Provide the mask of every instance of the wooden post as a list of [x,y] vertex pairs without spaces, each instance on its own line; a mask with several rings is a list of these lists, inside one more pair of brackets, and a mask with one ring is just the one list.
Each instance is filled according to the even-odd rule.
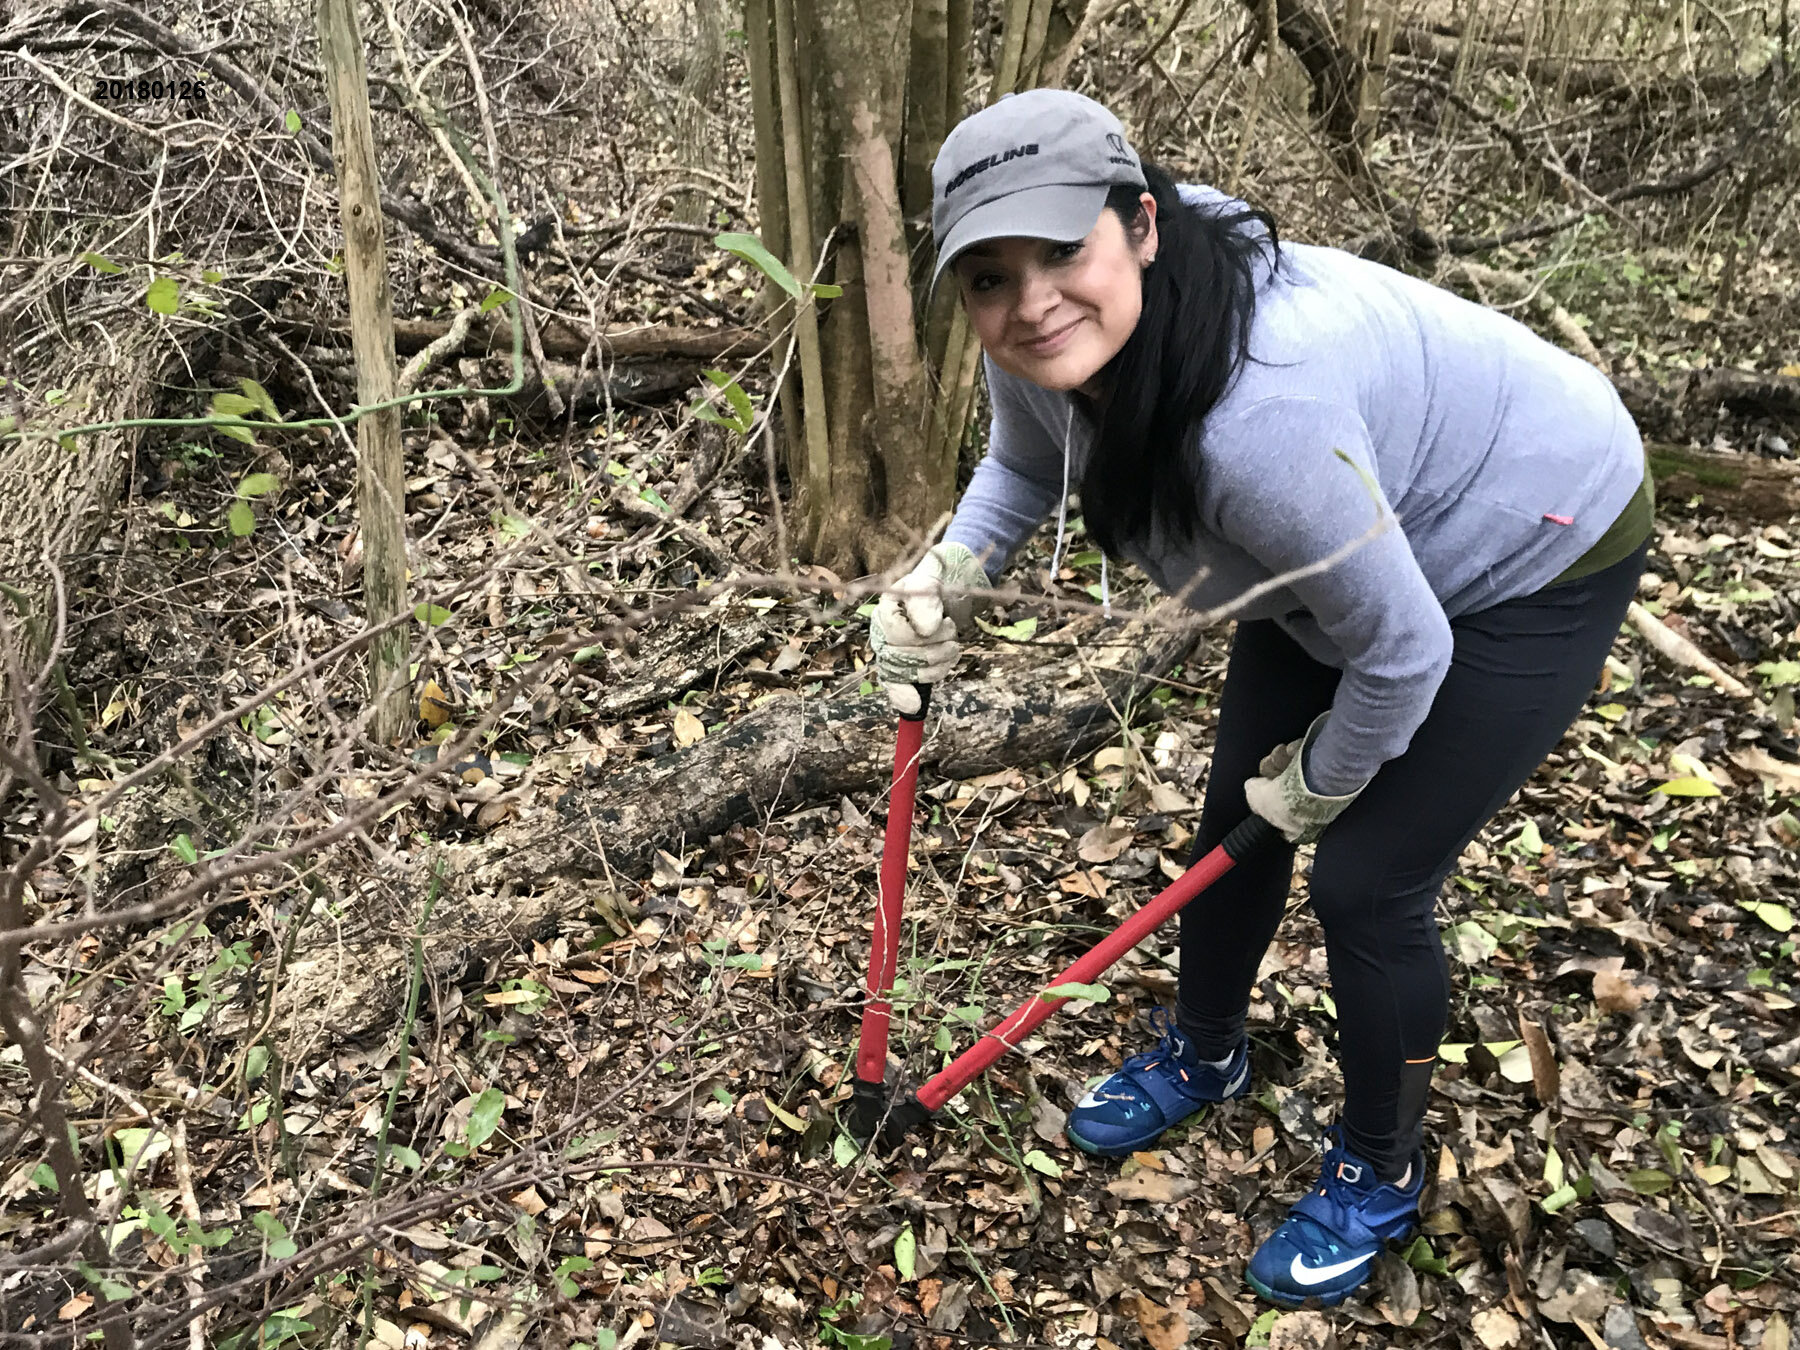
[[[393,323],[375,148],[368,97],[365,59],[354,0],[318,0],[317,28],[332,113],[334,157],[338,180],[354,356],[358,378],[358,401],[363,407],[385,402],[395,396]],[[403,612],[407,601],[403,462],[398,408],[387,408],[358,419],[358,513],[364,553],[364,596],[367,622],[373,627]],[[376,706],[370,734],[384,744],[395,740],[409,723],[408,630],[402,625],[377,640],[369,649],[369,689]]]

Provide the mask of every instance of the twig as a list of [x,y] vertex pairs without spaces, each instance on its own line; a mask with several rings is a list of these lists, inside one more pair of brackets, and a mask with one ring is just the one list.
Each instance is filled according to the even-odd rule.
[[[410,1044],[423,982],[424,964],[423,938],[441,887],[443,861],[434,859],[431,883],[415,931],[412,947],[406,1007],[399,1033],[398,1064],[377,1131],[369,1199],[371,1206],[379,1199],[388,1153],[388,1134],[401,1090],[407,1078],[410,1064]],[[362,1289],[362,1326],[356,1350],[364,1350],[373,1331],[373,1309],[374,1271],[372,1250],[365,1266]]]
[[[171,1151],[183,1215],[198,1231],[203,1217],[195,1191],[184,1116],[178,1116],[171,1132]],[[204,1296],[204,1283],[207,1267],[200,1242],[194,1242],[188,1248],[186,1281],[190,1310],[197,1308]],[[189,1350],[205,1350],[204,1314],[196,1313],[188,1325]]]
[[1640,603],[1634,601],[1629,605],[1628,616],[1633,625],[1655,650],[1678,666],[1697,671],[1710,679],[1723,691],[1739,698],[1755,699],[1753,691],[1709,658],[1689,640],[1674,632]]
[[480,305],[469,305],[456,315],[449,329],[410,359],[400,372],[396,382],[396,395],[405,395],[413,392],[420,378],[437,362],[448,359],[461,351],[467,340],[474,322],[481,312]]

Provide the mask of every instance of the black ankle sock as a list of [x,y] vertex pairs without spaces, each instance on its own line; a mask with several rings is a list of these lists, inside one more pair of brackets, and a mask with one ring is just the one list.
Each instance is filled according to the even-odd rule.
[[1216,1063],[1234,1055],[1244,1038],[1245,1017],[1241,1012],[1232,1018],[1222,1018],[1196,1013],[1178,1003],[1175,1010],[1176,1025],[1193,1046],[1200,1059]]

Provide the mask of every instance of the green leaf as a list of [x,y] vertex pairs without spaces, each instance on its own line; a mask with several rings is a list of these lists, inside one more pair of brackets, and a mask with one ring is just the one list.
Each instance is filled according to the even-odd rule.
[[250,400],[255,408],[262,413],[265,418],[271,421],[281,421],[280,414],[272,398],[258,382],[248,377],[240,377],[239,383],[244,396]]
[[814,298],[840,298],[844,292],[841,286],[829,283],[815,283],[810,288]]
[[234,537],[244,537],[249,535],[255,530],[255,521],[254,512],[247,502],[239,500],[233,503],[227,514],[227,521],[230,532]]
[[227,393],[219,393],[214,396],[209,405],[209,410],[212,415],[226,417],[247,417],[259,411],[257,403],[252,399],[243,395]]
[[453,617],[452,612],[447,609],[427,603],[420,603],[413,611],[415,619],[428,627],[447,625]]
[[253,1215],[252,1224],[268,1241],[268,1254],[272,1259],[281,1260],[296,1254],[297,1246],[291,1238],[284,1224],[274,1215],[262,1210]]
[[1060,998],[1098,1003],[1107,1002],[1110,997],[1110,990],[1103,985],[1098,984],[1070,982],[1051,986],[1042,991],[1040,998],[1047,999]]
[[1652,791],[1672,796],[1694,798],[1714,797],[1722,795],[1718,785],[1706,779],[1693,776],[1685,776],[1673,779],[1658,786]]
[[259,1044],[251,1047],[245,1057],[245,1081],[251,1083],[260,1079],[266,1072],[269,1059],[269,1051],[267,1046]]
[[241,425],[219,424],[214,424],[212,429],[220,434],[254,446],[256,443],[253,431],[249,427]]
[[198,860],[198,854],[188,834],[183,833],[177,835],[169,846],[181,862],[188,865],[194,865]]
[[59,1184],[53,1170],[47,1162],[40,1162],[33,1170],[30,1177],[31,1183],[40,1188],[55,1192],[59,1192]]
[[237,493],[240,498],[249,499],[280,490],[281,480],[276,475],[264,472],[247,474],[239,483]]
[[1060,1178],[1063,1174],[1063,1170],[1058,1162],[1042,1151],[1034,1149],[1025,1153],[1021,1161],[1030,1168],[1052,1178]]
[[288,134],[298,134],[301,128],[301,120],[296,110],[288,108],[284,116],[284,124]]
[[906,1225],[894,1242],[894,1260],[895,1268],[902,1281],[910,1281],[915,1278],[917,1241],[911,1225]]
[[515,298],[512,293],[504,288],[496,288],[488,293],[480,303],[479,312],[485,314]]
[[150,284],[144,300],[151,311],[172,316],[177,312],[179,304],[179,284],[174,277],[159,277]]
[[407,1146],[395,1144],[389,1144],[387,1149],[389,1157],[396,1163],[410,1171],[416,1172],[422,1167],[422,1162],[419,1152]]
[[1800,660],[1764,661],[1755,667],[1755,673],[1762,676],[1772,687],[1792,685],[1800,685]]
[[1269,1346],[1274,1325],[1281,1314],[1281,1309],[1271,1309],[1258,1316],[1251,1326],[1244,1342],[1246,1347],[1264,1347]]
[[1629,1186],[1639,1194],[1655,1194],[1668,1189],[1673,1183],[1672,1177],[1662,1169],[1650,1168],[1633,1171],[1625,1178]]
[[226,279],[224,272],[214,269],[205,269],[202,273],[203,282],[209,285],[218,285]]
[[1485,927],[1473,920],[1466,920],[1451,927],[1445,935],[1449,940],[1447,944],[1461,962],[1470,965],[1482,965],[1494,955],[1499,946],[1498,940]]
[[728,418],[718,412],[706,401],[696,401],[689,410],[696,419],[738,430],[743,430],[733,418]]
[[766,248],[758,236],[747,233],[723,233],[715,237],[715,245],[739,257],[754,266],[792,297],[800,298],[801,288],[787,267]]
[[1427,1238],[1422,1234],[1416,1237],[1404,1253],[1404,1259],[1416,1269],[1434,1275],[1443,1276],[1448,1274],[1448,1263],[1436,1254]]
[[1101,550],[1090,549],[1071,554],[1065,560],[1065,565],[1074,568],[1093,566],[1096,567],[1100,565],[1104,556]]
[[1527,858],[1536,858],[1542,854],[1544,846],[1540,831],[1534,821],[1527,819],[1518,835],[1504,846],[1509,850]]
[[110,1278],[104,1275],[87,1262],[81,1261],[76,1263],[77,1269],[102,1295],[110,1303],[130,1298],[135,1292],[132,1286]]
[[471,1146],[478,1148],[492,1136],[497,1128],[504,1110],[504,1095],[498,1088],[489,1088],[479,1095],[472,1108],[465,1134]]
[[735,379],[723,371],[709,370],[704,373],[713,384],[724,392],[733,409],[742,428],[747,431],[754,420],[754,406],[752,400]]
[[839,1133],[834,1140],[833,1151],[834,1164],[841,1169],[850,1165],[857,1158],[859,1151],[857,1144],[847,1134]]
[[108,274],[121,274],[125,269],[104,256],[94,252],[85,252],[80,255],[80,259],[96,270]]
[[1795,927],[1795,920],[1792,911],[1786,906],[1775,902],[1739,900],[1740,907],[1750,912],[1770,928],[1782,933],[1787,933]]
[[640,499],[653,505],[666,512],[670,513],[671,509],[665,499],[653,489],[645,487],[638,494]]

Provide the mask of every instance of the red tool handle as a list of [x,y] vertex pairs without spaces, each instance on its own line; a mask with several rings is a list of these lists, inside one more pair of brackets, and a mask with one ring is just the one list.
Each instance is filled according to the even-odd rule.
[[892,1008],[890,995],[896,975],[908,850],[911,835],[924,717],[929,704],[930,685],[919,685],[920,707],[916,714],[900,716],[880,875],[878,904],[874,915],[867,989],[855,1070],[858,1082],[879,1088],[885,1077]]
[[[1278,836],[1275,827],[1253,814],[1233,830],[1224,841],[1050,982],[1047,989],[1065,984],[1090,983],[1135,945],[1247,855]],[[935,1112],[1009,1049],[1014,1049],[1037,1027],[1070,999],[1039,994],[1033,997],[917,1090],[916,1100],[926,1111]]]

